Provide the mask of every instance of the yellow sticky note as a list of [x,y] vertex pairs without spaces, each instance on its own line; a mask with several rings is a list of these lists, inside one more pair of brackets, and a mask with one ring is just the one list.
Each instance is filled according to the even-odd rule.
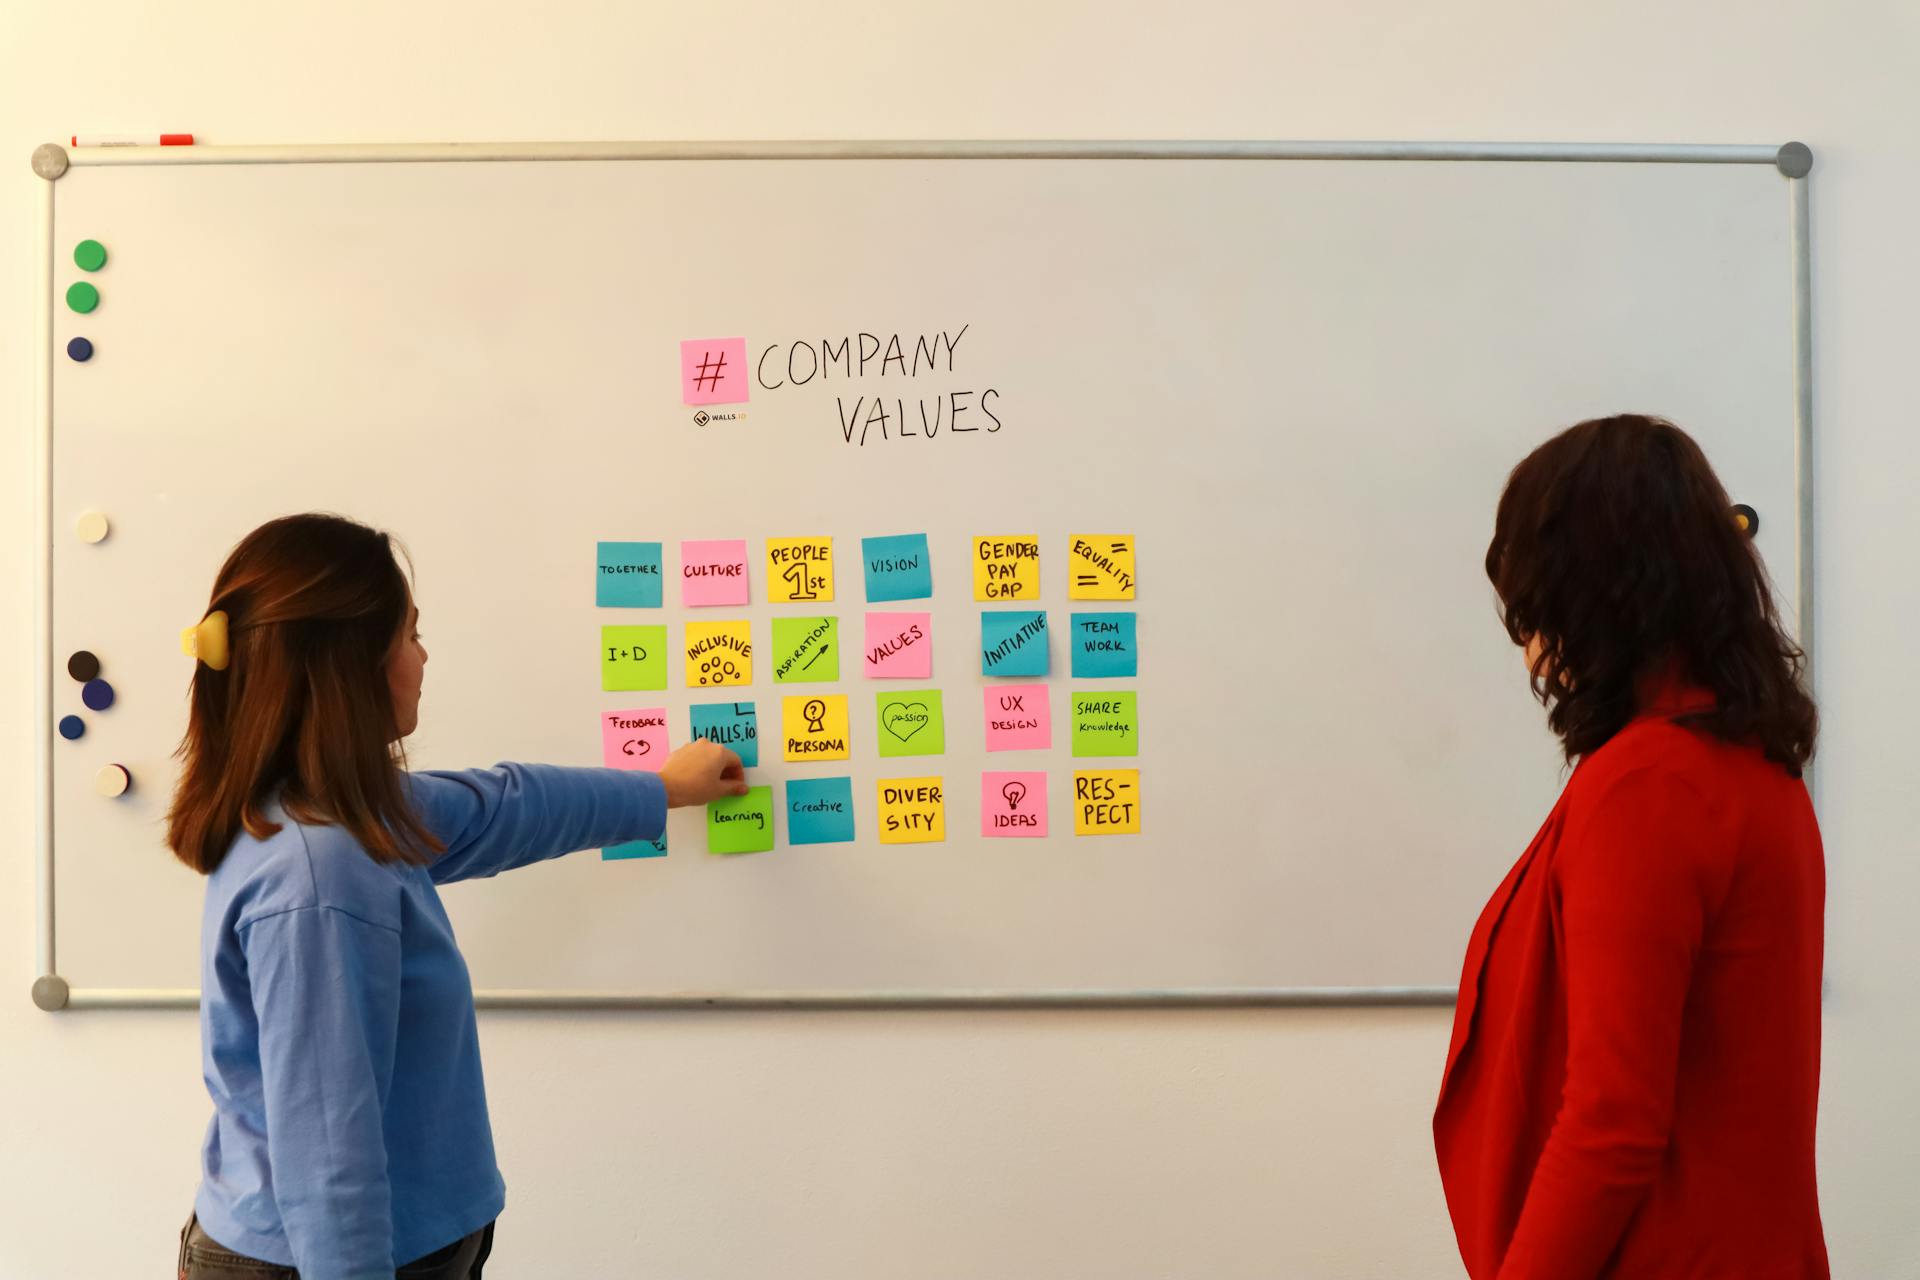
[[842,694],[784,697],[782,715],[784,758],[789,761],[842,760],[850,758],[848,697]]
[[1074,826],[1076,836],[1094,835],[1137,834],[1140,829],[1140,806],[1139,773],[1137,769],[1077,770],[1074,775]]
[[944,810],[943,783],[941,777],[919,777],[915,778],[881,779],[877,784],[880,839],[882,843],[944,842]]
[[1131,600],[1135,598],[1135,551],[1133,535],[1101,535],[1083,534],[1071,536],[1069,551],[1069,597],[1078,600]]
[[834,581],[831,537],[822,536],[807,538],[772,538],[767,541],[768,570],[767,579],[770,600],[775,603],[832,601],[834,597]]
[[1036,535],[984,536],[974,538],[974,587],[976,601],[1031,601],[1039,596],[1039,542]]
[[693,688],[750,684],[752,667],[751,624],[745,619],[713,622],[688,622],[685,635],[686,685]]

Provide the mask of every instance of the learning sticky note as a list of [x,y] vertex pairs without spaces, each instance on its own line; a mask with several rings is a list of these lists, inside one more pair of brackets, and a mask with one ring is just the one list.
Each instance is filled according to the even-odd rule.
[[916,534],[863,538],[862,553],[867,601],[878,602],[926,598],[932,595],[930,559],[926,534]]
[[880,842],[887,844],[944,841],[944,804],[942,779],[938,777],[880,779],[877,785]]
[[666,708],[650,708],[604,712],[601,716],[603,733],[603,762],[608,767],[658,771],[669,751]]
[[730,748],[739,756],[744,766],[751,768],[758,767],[757,712],[753,702],[724,702],[719,703],[693,704],[690,708],[691,740],[710,740]]
[[1137,769],[1077,770],[1074,775],[1074,815],[1076,835],[1134,834],[1140,831],[1140,805],[1139,774]]
[[786,783],[787,830],[789,842],[796,845],[854,841],[856,834],[850,777],[796,778]]
[[867,613],[865,619],[864,674],[869,678],[927,678],[931,676],[931,638],[930,615],[925,613]]
[[663,835],[657,839],[633,841],[607,847],[602,849],[602,860],[621,860],[643,858],[663,857],[667,855],[667,846],[666,839]]
[[1070,616],[1069,644],[1071,655],[1071,673],[1074,678],[1132,677],[1137,675],[1137,654],[1135,630],[1136,615],[1132,612],[1076,613]]
[[744,338],[732,338],[683,340],[680,345],[681,379],[684,405],[697,405],[746,403],[749,398],[749,380]]
[[689,607],[740,605],[750,603],[746,542],[742,540],[689,540],[681,543],[682,603]]
[[633,607],[656,608],[662,605],[662,544],[658,542],[602,542],[598,543],[596,575],[596,606],[601,607]]
[[939,689],[900,693],[884,692],[877,694],[877,740],[880,757],[939,755],[945,750],[942,698]]
[[767,541],[768,565],[767,579],[769,600],[776,603],[831,602],[835,596],[831,537],[821,536],[809,538],[772,538]]
[[1050,701],[1047,686],[1040,684],[988,686],[984,689],[985,743],[987,751],[1044,750],[1051,747]]
[[982,775],[982,836],[997,838],[1043,838],[1048,834],[1047,774],[1042,771],[1024,772],[987,772]]
[[687,622],[685,633],[686,685],[691,688],[744,685],[751,683],[752,660],[751,627],[746,619],[709,622]]
[[708,853],[713,854],[745,854],[772,850],[774,843],[774,818],[771,786],[753,786],[746,795],[723,797],[710,803],[707,809]]
[[1036,599],[1039,593],[1039,543],[1036,535],[980,537],[974,538],[974,588],[976,600],[1029,601]]
[[1074,535],[1069,542],[1069,597],[1078,600],[1131,600],[1135,598],[1135,565],[1133,535]]
[[784,759],[792,761],[848,759],[850,753],[848,700],[845,694],[808,696],[790,696],[783,699],[782,718]]
[[1047,618],[1044,611],[991,611],[981,613],[982,674],[989,676],[1043,676],[1049,673],[1049,660]]
[[661,625],[610,625],[601,627],[602,688],[608,691],[660,690],[667,687],[666,647],[666,627]]
[[793,618],[777,617],[772,620],[772,646],[770,659],[775,683],[831,682],[839,680],[839,651],[836,617],[827,616]]
[[1090,756],[1132,756],[1137,754],[1137,718],[1136,695],[1133,691],[1097,692],[1075,691],[1070,698],[1072,721],[1072,754],[1077,757]]

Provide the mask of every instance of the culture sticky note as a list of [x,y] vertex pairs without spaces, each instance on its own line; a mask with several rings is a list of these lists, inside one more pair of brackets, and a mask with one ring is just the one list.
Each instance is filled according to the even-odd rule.
[[603,762],[607,767],[658,771],[669,751],[666,708],[649,708],[606,712],[601,715],[603,734]]
[[746,795],[722,797],[710,803],[707,809],[708,853],[713,854],[745,854],[772,850],[774,843],[774,821],[772,787],[764,785],[752,787]]
[[616,542],[602,541],[597,544],[596,589],[596,606],[658,608],[662,603],[662,544],[658,542]]
[[661,690],[667,688],[666,645],[666,627],[662,625],[610,625],[601,627],[601,650],[603,670],[602,690],[613,691]]
[[665,834],[655,840],[638,840],[606,847],[602,849],[602,860],[622,860],[644,858],[665,857],[668,851]]
[[945,749],[942,697],[939,689],[900,693],[884,692],[876,694],[878,754],[883,758],[943,754]]
[[895,678],[924,679],[931,676],[931,638],[930,615],[926,613],[867,613],[865,619],[864,674],[869,678]]
[[850,758],[848,698],[842,694],[810,696],[789,696],[783,699],[782,722],[785,759],[789,761],[831,760]]
[[1137,717],[1136,694],[1132,691],[1096,692],[1074,691],[1070,698],[1072,721],[1072,754],[1077,757],[1132,756],[1137,754]]
[[914,534],[863,538],[862,555],[867,601],[878,602],[928,598],[932,593],[930,559],[927,538],[923,532]]
[[1140,829],[1140,803],[1139,774],[1137,769],[1077,770],[1074,775],[1074,818],[1076,835],[1137,834]]
[[777,617],[772,620],[772,646],[770,659],[775,683],[833,682],[839,680],[839,652],[836,617]]
[[1135,598],[1135,553],[1133,535],[1073,535],[1069,545],[1069,597],[1078,600],[1131,600]]
[[982,836],[996,838],[1041,838],[1048,834],[1047,775],[1044,771],[990,772],[982,773]]
[[683,340],[680,345],[681,380],[684,405],[698,405],[747,403],[749,397],[749,379],[744,337]]
[[1069,636],[1071,656],[1071,673],[1074,678],[1100,678],[1133,677],[1137,675],[1136,616],[1133,612],[1087,613],[1071,613]]
[[834,575],[831,537],[821,536],[808,538],[772,538],[767,541],[768,565],[767,579],[769,599],[774,603],[829,602],[834,599]]
[[744,605],[750,600],[746,540],[688,540],[681,543],[682,604],[689,607]]
[[709,622],[687,622],[685,635],[686,685],[691,688],[746,685],[752,682],[751,625],[746,619]]
[[744,766],[749,768],[758,767],[757,712],[753,702],[725,702],[721,703],[693,704],[690,708],[691,740],[709,740],[732,749],[740,758]]
[[1047,618],[1045,611],[988,611],[981,614],[982,674],[988,676],[1044,676],[1050,672]]
[[1050,699],[1047,686],[1040,684],[987,686],[984,690],[985,745],[988,752],[1018,750],[1044,750],[1051,747]]
[[788,840],[795,845],[846,842],[856,839],[851,780],[848,776],[824,778],[798,778],[788,781],[785,788]]
[[943,782],[940,777],[880,779],[877,785],[880,842],[888,844],[944,841],[944,811]]
[[1038,597],[1040,587],[1039,568],[1039,543],[1036,535],[980,537],[974,539],[974,581],[975,599],[983,601],[1031,601]]

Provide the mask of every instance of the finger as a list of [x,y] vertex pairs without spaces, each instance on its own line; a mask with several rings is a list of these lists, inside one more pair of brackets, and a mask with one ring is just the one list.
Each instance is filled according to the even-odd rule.
[[751,789],[745,779],[727,780],[726,787],[726,793],[735,797],[748,795]]
[[724,780],[733,780],[744,779],[744,766],[736,760],[733,764],[728,765],[722,769],[719,776]]

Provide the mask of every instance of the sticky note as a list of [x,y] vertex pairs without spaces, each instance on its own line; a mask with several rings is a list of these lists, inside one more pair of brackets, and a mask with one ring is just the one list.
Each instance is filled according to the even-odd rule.
[[773,618],[771,661],[775,683],[831,682],[839,680],[839,651],[836,617],[827,616],[794,618],[780,617]]
[[1135,598],[1135,563],[1133,535],[1073,535],[1069,545],[1069,597],[1078,600],[1131,600]]
[[602,689],[609,691],[659,690],[667,687],[666,649],[666,627],[662,625],[610,625],[601,627],[601,649],[603,669]]
[[850,758],[848,698],[844,694],[808,696],[790,696],[783,699],[782,721],[784,758],[789,761],[830,760]]
[[654,840],[638,840],[602,848],[602,860],[621,860],[643,858],[663,857],[667,855],[666,839],[664,835]]
[[866,645],[864,655],[864,675],[869,678],[897,678],[923,679],[931,677],[931,638],[930,615],[926,613],[867,613],[865,619]]
[[943,783],[940,777],[880,779],[877,785],[880,842],[889,844],[944,841],[944,812]]
[[1051,748],[1050,700],[1047,686],[1040,684],[987,686],[984,691],[985,743],[987,751],[1042,750]]
[[1037,535],[978,537],[974,538],[974,599],[984,601],[1031,601],[1038,597],[1040,587],[1039,570],[1039,543]]
[[1048,834],[1047,775],[1044,771],[990,772],[982,773],[982,836],[992,838],[1041,838]]
[[810,538],[774,538],[767,541],[768,563],[767,577],[769,598],[773,603],[830,602],[834,597],[834,581],[831,537],[822,536]]
[[789,843],[796,845],[844,842],[855,840],[856,832],[853,810],[851,778],[843,776],[826,778],[801,778],[790,780],[786,785],[787,828]]
[[750,601],[746,544],[744,540],[692,540],[681,543],[682,604],[689,607],[744,605]]
[[746,685],[751,683],[752,660],[751,625],[746,619],[709,622],[687,622],[685,634],[686,684],[691,688]]
[[1043,610],[1028,611],[988,611],[981,614],[982,674],[989,676],[1043,676],[1049,673],[1047,617]]
[[596,606],[601,607],[629,607],[656,608],[662,606],[662,544],[658,542],[602,542],[598,543],[596,575]]
[[1072,752],[1073,756],[1133,756],[1137,754],[1137,718],[1136,695],[1133,691],[1098,692],[1076,691],[1071,694]]
[[708,853],[713,854],[743,854],[770,851],[774,844],[774,818],[771,786],[762,785],[751,788],[746,795],[723,797],[710,803],[707,808]]
[[863,538],[862,553],[867,601],[878,602],[928,598],[932,593],[930,559],[926,534],[916,534]]
[[1137,834],[1140,829],[1140,797],[1138,769],[1076,770],[1074,777],[1074,807],[1075,835]]
[[712,741],[733,750],[740,758],[745,767],[758,767],[757,712],[753,702],[725,702],[718,703],[693,704],[690,708],[691,739]]
[[604,712],[601,716],[603,733],[603,761],[606,767],[658,771],[670,750],[665,707]]
[[1070,615],[1069,645],[1071,654],[1071,673],[1074,678],[1100,678],[1133,677],[1137,675],[1137,652],[1135,630],[1136,615],[1132,612],[1076,613]]
[[697,405],[746,403],[749,398],[749,380],[744,337],[683,340],[680,345],[681,382],[684,405]]
[[942,696],[938,689],[902,693],[882,692],[876,695],[878,753],[882,758],[944,754],[945,747]]

